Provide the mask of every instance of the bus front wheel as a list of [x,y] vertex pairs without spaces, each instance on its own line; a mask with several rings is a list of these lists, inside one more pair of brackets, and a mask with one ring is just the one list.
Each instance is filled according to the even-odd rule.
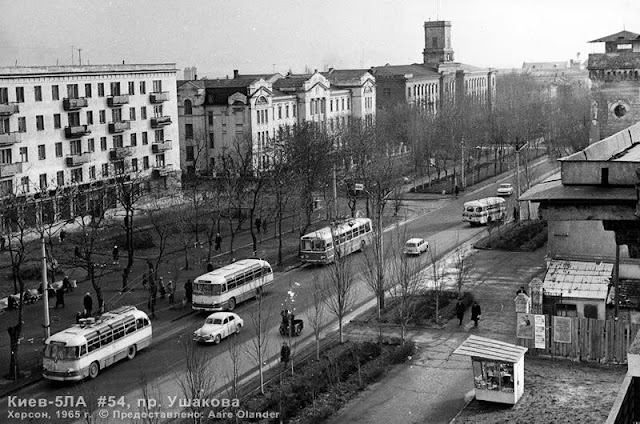
[[137,350],[135,345],[130,345],[127,351],[127,358],[130,360],[134,358],[136,356]]
[[234,310],[236,305],[236,302],[235,298],[230,298],[228,302],[228,309],[229,311],[233,311]]
[[100,369],[98,362],[92,362],[89,368],[89,377],[90,379],[94,379],[98,376],[99,372],[99,367]]

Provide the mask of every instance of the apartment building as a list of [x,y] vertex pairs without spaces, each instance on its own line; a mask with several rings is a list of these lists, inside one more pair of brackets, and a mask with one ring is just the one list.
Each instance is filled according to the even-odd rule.
[[264,74],[242,75],[236,70],[232,78],[209,80],[179,81],[178,86],[178,110],[181,133],[182,162],[181,168],[191,172],[206,174],[215,173],[217,160],[223,152],[249,140],[252,146],[252,158],[257,169],[268,167],[271,160],[271,147],[281,132],[301,122],[315,122],[330,131],[336,131],[348,124],[349,120],[355,118],[371,123],[375,118],[375,80],[367,70],[330,70],[326,72],[315,72],[311,74]]
[[61,188],[77,187],[81,190],[99,186],[107,186],[114,176],[131,175],[164,185],[174,172],[179,172],[179,149],[173,149],[172,140],[178,141],[176,80],[176,64],[119,64],[114,65],[41,66],[37,67],[0,67],[0,190],[2,194],[32,195]]

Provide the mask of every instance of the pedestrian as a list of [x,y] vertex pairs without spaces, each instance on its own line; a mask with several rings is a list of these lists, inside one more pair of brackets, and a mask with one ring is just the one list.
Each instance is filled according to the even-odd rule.
[[171,280],[170,280],[167,286],[167,293],[170,305],[174,303],[174,294],[175,290],[173,281]]
[[207,267],[207,272],[212,272],[214,269],[214,267],[212,263],[210,262],[208,262]]
[[155,307],[157,295],[157,287],[154,281],[153,280],[150,284],[149,294],[150,296],[148,303],[148,307],[151,313],[152,318],[155,318]]
[[259,232],[260,234],[261,224],[261,218],[259,217],[258,216],[255,220],[255,226],[258,234]]
[[66,233],[64,229],[61,229],[59,235],[59,239],[61,243],[64,243],[64,241],[66,237]]
[[92,298],[89,292],[87,292],[84,297],[83,299],[84,313],[84,317],[91,317],[92,315],[92,307],[93,303]]
[[290,354],[291,352],[289,347],[287,343],[285,342],[284,341],[281,350],[281,362],[285,365],[289,362],[290,358]]
[[164,299],[166,296],[166,289],[165,285],[163,281],[163,277],[159,277],[159,290],[160,298]]
[[265,219],[262,223],[262,228],[263,234],[266,234],[267,230],[267,222]]
[[513,219],[516,223],[517,222],[519,218],[518,214],[518,210],[517,207],[514,207],[513,212]]
[[112,252],[113,262],[114,265],[119,264],[119,249],[117,245],[116,244],[113,248]]
[[69,278],[66,274],[62,282],[62,288],[67,291],[70,292],[74,291]]
[[79,246],[76,245],[74,251],[74,256],[77,258],[82,258],[82,254],[81,254]]
[[454,190],[456,199],[458,197],[459,193],[460,189],[459,191],[459,187],[456,183]]
[[455,310],[456,310],[456,315],[459,320],[459,325],[460,327],[463,323],[464,314],[465,310],[465,306],[464,303],[460,300],[458,300]]
[[64,307],[64,288],[62,285],[55,291],[56,297],[56,302],[55,306],[56,310],[60,305],[63,309]]
[[186,299],[188,303],[191,303],[192,301],[192,280],[190,279],[189,278],[185,284],[184,283],[185,295]]
[[221,249],[221,244],[222,238],[219,232],[217,232],[215,238],[215,250],[218,251]]
[[480,320],[481,316],[481,308],[480,306],[475,300],[471,309],[472,319],[473,322],[474,320],[474,326],[477,327],[478,325],[478,321]]
[[6,240],[4,236],[0,235],[0,251],[4,251],[5,249]]

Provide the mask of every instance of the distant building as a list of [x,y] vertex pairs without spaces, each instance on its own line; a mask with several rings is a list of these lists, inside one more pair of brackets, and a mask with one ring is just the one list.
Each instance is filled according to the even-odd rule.
[[370,71],[376,80],[377,101],[376,108],[381,109],[392,107],[398,104],[408,104],[421,107],[435,114],[446,102],[452,102],[465,98],[471,98],[473,102],[491,107],[495,105],[496,88],[495,83],[496,71],[454,62],[454,52],[451,41],[451,21],[430,21],[424,23],[425,45],[423,52],[423,63],[406,65],[388,65],[372,67]]
[[638,93],[640,86],[640,35],[627,31],[622,31],[611,35],[590,41],[592,43],[605,43],[605,53],[589,54],[587,67],[592,84],[592,132],[590,136],[590,141],[595,142],[618,132],[640,121],[640,97]]
[[195,67],[187,67],[189,68],[184,68],[183,75],[183,79],[186,80],[197,80],[197,68]]
[[[119,64],[105,65],[19,67],[0,67],[0,193],[5,195],[10,193],[29,196],[52,190],[74,187],[81,191],[107,187],[115,176],[130,175],[146,177],[164,186],[180,162],[178,149],[172,149],[172,142],[178,141],[176,79],[176,64]],[[66,219],[73,214],[74,207],[68,203],[57,205],[56,215]],[[102,196],[105,207],[113,206],[112,196]]]
[[582,66],[578,54],[575,60],[555,62],[524,62],[520,71],[521,73],[526,74],[534,78],[546,91],[547,97],[551,99],[556,97],[559,89],[563,87],[570,86],[578,88],[588,89],[591,85],[588,73]]

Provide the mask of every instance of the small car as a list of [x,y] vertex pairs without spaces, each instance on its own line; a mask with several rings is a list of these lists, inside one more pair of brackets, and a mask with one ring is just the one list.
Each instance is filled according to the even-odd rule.
[[428,242],[422,238],[412,238],[407,240],[404,246],[403,252],[407,255],[420,255],[428,250],[429,246]]
[[216,312],[209,315],[206,319],[204,325],[195,331],[193,338],[197,343],[209,343],[218,344],[223,339],[230,335],[239,333],[244,324],[244,320],[236,314],[231,312]]
[[504,183],[500,184],[497,190],[497,195],[500,196],[508,196],[512,195],[514,190],[512,184],[508,183]]

